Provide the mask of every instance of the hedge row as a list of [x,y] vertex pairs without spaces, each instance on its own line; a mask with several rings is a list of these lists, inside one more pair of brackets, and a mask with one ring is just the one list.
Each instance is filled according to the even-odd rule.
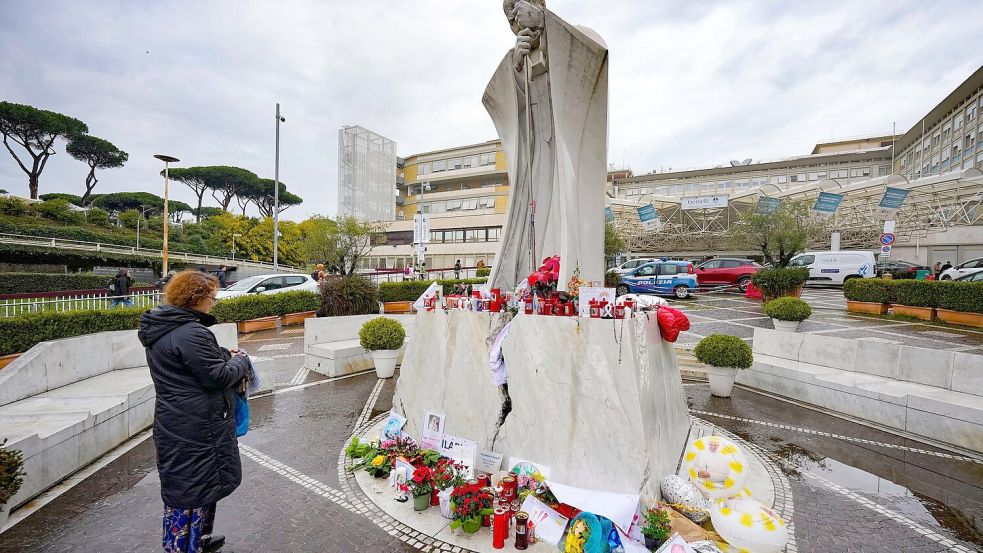
[[[379,291],[380,301],[386,302],[409,301],[416,301],[425,291],[431,285],[432,281],[404,281],[402,282],[384,282],[379,285]],[[488,279],[482,278],[474,279],[461,279],[437,280],[438,284],[442,285],[444,294],[446,295],[452,292],[453,287],[458,284],[465,286],[469,284],[473,285],[486,283]]]
[[[78,270],[89,271],[98,266],[121,267],[148,267],[160,271],[162,263],[162,259],[141,255],[121,254],[79,250],[75,251],[61,250],[56,250],[39,246],[26,246],[0,243],[0,261],[18,264],[31,263],[42,264],[65,265],[69,270],[74,271]],[[171,266],[176,268],[181,264],[172,261]]]
[[851,301],[900,304],[915,307],[927,307],[975,313],[983,313],[983,282],[969,282],[902,280],[896,281],[870,278],[872,279],[850,279],[844,286],[844,296]]
[[138,329],[140,317],[146,310],[142,308],[117,308],[104,310],[31,313],[12,317],[0,318],[0,355],[25,352],[35,345],[41,342],[66,338],[105,331]]
[[265,295],[261,294],[247,295],[226,299],[219,300],[211,313],[221,323],[242,321],[271,316],[282,316],[287,314],[313,311],[317,311],[320,306],[320,298],[317,293],[305,291],[292,291]]
[[[60,225],[40,220],[36,223],[23,220],[24,218],[0,216],[0,233],[17,234],[31,236],[101,243],[132,247],[136,244],[135,231],[131,230],[96,228],[88,227],[75,224],[66,224]],[[211,253],[206,248],[176,239],[173,235],[168,243],[171,250],[205,254]],[[141,236],[141,248],[158,249],[162,247],[162,239],[144,230]]]
[[89,273],[52,274],[30,273],[0,273],[0,294],[37,293],[70,290],[86,290],[106,288],[110,277],[105,275],[100,275]]

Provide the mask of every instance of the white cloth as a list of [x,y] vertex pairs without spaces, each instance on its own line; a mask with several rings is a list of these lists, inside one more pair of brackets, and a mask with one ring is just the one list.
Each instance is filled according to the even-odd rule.
[[493,383],[497,386],[501,386],[507,383],[507,370],[502,350],[502,344],[508,335],[512,322],[510,321],[499,333],[492,345],[489,355],[489,362]]
[[262,387],[262,381],[251,357],[247,355],[248,364],[249,366],[247,392],[247,396],[251,395]]

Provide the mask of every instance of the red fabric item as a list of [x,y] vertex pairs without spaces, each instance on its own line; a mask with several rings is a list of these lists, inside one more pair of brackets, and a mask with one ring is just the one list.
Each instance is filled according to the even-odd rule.
[[759,288],[752,284],[748,284],[745,294],[746,297],[750,299],[762,299],[762,294]]
[[685,314],[673,308],[666,306],[659,306],[657,313],[657,320],[662,338],[668,342],[672,343],[676,341],[680,332],[690,329],[690,322]]

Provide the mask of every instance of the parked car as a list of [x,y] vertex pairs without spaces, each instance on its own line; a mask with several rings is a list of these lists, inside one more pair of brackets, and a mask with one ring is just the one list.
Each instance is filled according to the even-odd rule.
[[883,259],[877,261],[876,268],[876,275],[880,276],[887,273],[897,276],[901,276],[913,279],[919,270],[926,270],[931,271],[930,267],[906,261],[891,259]]
[[979,272],[972,273],[953,279],[958,282],[983,282],[983,271],[977,271]]
[[665,295],[673,295],[678,298],[685,298],[696,292],[698,284],[696,272],[692,264],[685,261],[678,261],[662,260],[648,263],[621,275],[623,283],[617,287],[618,296],[630,293]]
[[716,258],[695,267],[698,280],[700,286],[717,285],[738,285],[741,292],[745,292],[754,274],[763,267],[759,264],[751,260],[736,258]]
[[647,258],[638,258],[627,261],[616,267],[609,269],[608,272],[620,274],[624,274],[637,268],[645,264],[655,261],[655,259]]
[[983,258],[975,258],[946,270],[941,273],[940,280],[958,279],[961,277],[983,271]]
[[857,250],[855,251],[825,251],[807,252],[794,256],[789,263],[789,267],[807,267],[811,270],[807,284],[842,284],[846,281],[853,278],[872,278],[876,276],[876,265],[873,252]]
[[217,292],[216,296],[218,300],[250,294],[272,294],[289,291],[304,290],[315,292],[319,290],[318,283],[310,275],[302,274],[269,274],[249,277],[241,280],[223,290]]

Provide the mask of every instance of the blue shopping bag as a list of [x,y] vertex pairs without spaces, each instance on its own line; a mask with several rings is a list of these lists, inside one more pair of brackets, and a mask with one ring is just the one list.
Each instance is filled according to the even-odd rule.
[[243,436],[248,433],[249,423],[249,407],[247,394],[242,392],[237,392],[235,395],[235,410],[236,436],[239,437]]

